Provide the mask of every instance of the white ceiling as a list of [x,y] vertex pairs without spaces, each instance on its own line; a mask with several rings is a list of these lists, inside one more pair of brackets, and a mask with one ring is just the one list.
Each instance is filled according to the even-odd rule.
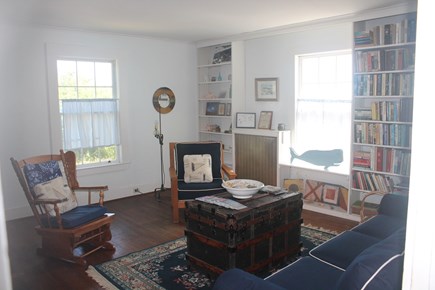
[[131,35],[155,37],[191,41],[202,41],[227,37],[257,31],[266,30],[298,23],[358,13],[362,11],[369,10],[406,3],[414,3],[418,0],[216,0],[212,1],[208,0],[0,0],[0,21],[57,27],[70,29],[87,30]]

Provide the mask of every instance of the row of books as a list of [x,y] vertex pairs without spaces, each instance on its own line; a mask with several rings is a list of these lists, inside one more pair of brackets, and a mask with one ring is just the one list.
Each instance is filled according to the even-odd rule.
[[356,51],[355,60],[355,64],[356,72],[367,72],[386,71],[405,70],[409,70],[414,68],[415,58],[415,47],[403,47],[405,48],[384,49],[386,50],[380,49],[365,51]]
[[354,134],[354,143],[381,145],[403,147],[409,147],[411,138],[412,130],[411,126],[403,124],[393,124],[373,123],[361,122],[359,123],[355,123]]
[[369,191],[373,191],[392,192],[394,189],[394,183],[392,179],[388,177],[383,175],[366,172],[354,171],[352,177],[353,187],[362,190]]
[[388,121],[397,122],[412,122],[412,117],[413,99],[402,99],[394,101],[376,101],[372,102],[370,108],[355,108],[355,119],[358,120]]
[[354,37],[355,47],[378,45],[384,45],[404,43],[411,42],[415,42],[416,38],[416,19],[414,18],[412,19],[405,19],[401,22],[376,26],[368,30],[355,32]]
[[356,168],[369,169],[369,170],[396,174],[408,176],[410,173],[410,169],[411,155],[410,151],[399,150],[390,148],[386,148],[376,147],[377,148],[372,148],[362,151],[355,151],[353,154],[353,167]]
[[381,73],[377,74],[363,74],[355,75],[354,95],[357,96],[410,96],[413,94],[414,86],[414,73],[403,73],[399,74],[395,73]]

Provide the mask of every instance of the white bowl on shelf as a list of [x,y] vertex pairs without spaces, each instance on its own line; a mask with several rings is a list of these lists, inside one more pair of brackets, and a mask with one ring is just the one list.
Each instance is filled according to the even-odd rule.
[[222,187],[226,189],[234,198],[241,199],[246,199],[250,198],[265,186],[264,185],[263,183],[259,181],[247,179],[234,179],[232,180],[225,181],[222,183]]

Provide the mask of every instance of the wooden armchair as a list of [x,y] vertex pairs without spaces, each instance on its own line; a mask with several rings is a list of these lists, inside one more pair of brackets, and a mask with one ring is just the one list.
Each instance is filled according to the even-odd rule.
[[[61,150],[59,155],[43,155],[29,158],[18,161],[11,157],[12,164],[37,222],[35,229],[42,239],[42,246],[36,250],[38,254],[56,258],[78,264],[87,267],[86,256],[102,248],[114,250],[113,245],[109,242],[111,238],[110,226],[114,217],[114,213],[107,213],[107,209],[103,206],[104,196],[104,191],[108,190],[108,186],[81,187],[77,181],[75,157],[74,152],[70,151],[65,153]],[[88,205],[78,205],[75,193],[81,191],[88,192]],[[98,194],[98,203],[92,204],[91,194]]]
[[[221,185],[224,178],[229,179],[234,179],[237,175],[231,168],[223,163],[223,147],[221,142],[169,142],[170,162],[169,170],[171,182],[171,193],[172,213],[173,223],[179,223],[179,208],[185,208],[185,201],[204,196],[211,195],[225,191]],[[198,175],[192,170],[201,166],[203,170],[202,164],[208,163],[208,158],[211,159],[211,166],[205,170],[211,169],[211,172],[202,172]],[[200,162],[189,160],[191,158],[196,158],[197,155],[201,159]],[[197,180],[199,175],[201,180]],[[188,163],[187,167],[185,161]]]

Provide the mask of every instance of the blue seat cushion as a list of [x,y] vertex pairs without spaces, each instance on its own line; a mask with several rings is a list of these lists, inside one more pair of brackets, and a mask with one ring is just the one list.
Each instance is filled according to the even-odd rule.
[[309,253],[311,256],[340,269],[345,270],[351,263],[361,252],[379,241],[377,238],[357,232],[351,231],[346,231],[333,238],[326,243],[320,245],[313,249]]
[[[333,289],[333,287],[343,273],[343,271],[310,257],[303,257],[268,277],[265,280],[269,282],[286,289],[296,290],[319,289]],[[266,290],[270,288],[262,288]]]
[[401,289],[403,268],[404,249],[405,243],[406,231],[403,227],[389,237],[370,247],[365,250],[351,263],[346,271],[337,282],[336,287],[337,290],[359,289],[381,289],[386,290]]
[[178,181],[178,200],[188,200],[203,196],[213,195],[222,192],[226,191],[222,186],[222,178],[215,178],[212,182],[208,183],[186,183],[182,181]]
[[[107,212],[107,208],[103,206],[97,205],[85,205],[83,206],[79,206],[65,213],[61,214],[62,220],[62,224],[64,228],[73,228],[87,223],[98,218],[103,216]],[[50,221],[52,226],[58,227],[58,225],[55,217],[51,217]],[[43,219],[43,223],[47,226],[47,221]]]
[[177,174],[178,180],[184,180],[184,164],[183,159],[185,155],[197,155],[210,154],[212,161],[212,176],[215,178],[222,178],[221,168],[222,164],[221,155],[221,150],[222,144],[218,142],[203,143],[199,143],[178,143],[175,145],[176,163]]
[[379,239],[383,239],[389,236],[397,230],[406,226],[406,219],[399,218],[392,216],[383,214],[379,214],[359,225],[353,228],[352,231],[361,233],[375,237]]
[[256,290],[283,290],[287,289],[271,283],[264,280],[254,275],[239,269],[234,268],[224,272],[218,277],[213,286],[213,290],[241,290],[245,289]]

